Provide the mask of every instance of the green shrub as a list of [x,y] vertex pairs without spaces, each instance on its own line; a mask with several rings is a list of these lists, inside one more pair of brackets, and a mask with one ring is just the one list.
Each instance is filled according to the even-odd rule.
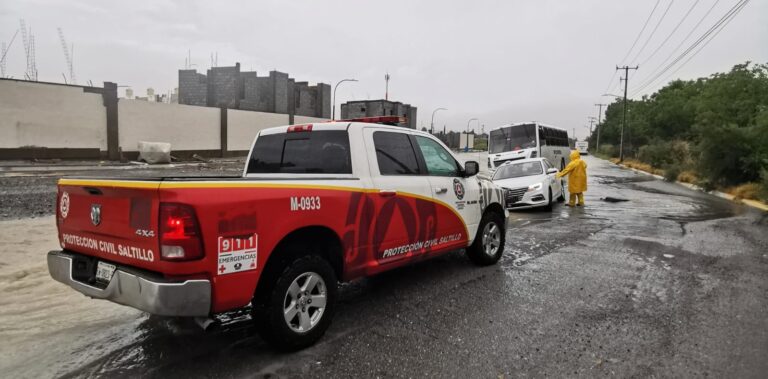
[[763,169],[761,173],[762,181],[761,179],[760,186],[760,190],[759,197],[764,201],[768,202],[768,169]]
[[671,182],[675,182],[680,174],[683,170],[679,164],[669,164],[665,166],[664,171],[664,175],[663,175],[665,180]]
[[598,154],[609,157],[618,157],[618,149],[616,146],[609,144],[601,144]]

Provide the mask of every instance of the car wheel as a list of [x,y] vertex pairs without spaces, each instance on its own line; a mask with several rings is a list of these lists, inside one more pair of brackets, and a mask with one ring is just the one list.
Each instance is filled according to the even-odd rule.
[[557,201],[562,203],[563,202],[565,201],[565,193],[563,180],[561,178],[560,183],[561,188],[560,192],[560,196],[557,199]]
[[467,250],[467,255],[472,262],[477,265],[482,266],[490,265],[496,263],[502,257],[505,241],[505,226],[504,217],[494,212],[486,212],[481,221],[475,238],[472,245]]
[[256,318],[262,337],[275,348],[285,351],[294,351],[310,346],[320,339],[330,325],[334,312],[337,293],[337,280],[333,269],[327,261],[321,257],[314,255],[307,255],[299,258],[287,265],[274,284],[272,292],[263,308],[261,317]]
[[553,208],[552,193],[551,186],[548,191],[547,205],[543,208],[547,211],[551,211]]

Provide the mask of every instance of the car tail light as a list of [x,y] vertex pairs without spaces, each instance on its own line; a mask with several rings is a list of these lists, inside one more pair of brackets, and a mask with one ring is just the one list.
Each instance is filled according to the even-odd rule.
[[292,132],[308,132],[312,130],[313,126],[312,124],[306,124],[302,125],[295,125],[288,127],[287,132],[291,133]]
[[184,261],[198,259],[203,256],[200,228],[193,208],[188,205],[173,203],[160,203],[160,231],[161,259],[173,261]]

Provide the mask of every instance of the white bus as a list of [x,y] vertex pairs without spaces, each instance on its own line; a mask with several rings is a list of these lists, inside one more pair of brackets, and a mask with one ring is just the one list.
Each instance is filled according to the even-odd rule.
[[569,162],[569,146],[568,135],[566,130],[533,122],[527,122],[500,126],[489,131],[488,146],[488,168],[492,170],[505,162],[528,158],[544,157],[554,166],[563,169]]
[[588,141],[577,141],[574,143],[576,151],[579,151],[580,155],[588,155]]

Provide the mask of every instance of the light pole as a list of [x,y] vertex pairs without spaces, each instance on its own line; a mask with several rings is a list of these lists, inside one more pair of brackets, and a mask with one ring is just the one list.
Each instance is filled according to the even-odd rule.
[[445,108],[436,108],[432,113],[430,128],[430,134],[434,134],[434,117],[436,112],[442,110],[448,110]]
[[336,90],[340,83],[347,82],[347,81],[352,82],[357,82],[357,80],[355,79],[344,79],[340,81],[334,86],[333,97],[333,103],[332,116],[332,120],[335,120],[335,100]]
[[476,118],[472,118],[468,120],[467,125],[466,133],[466,137],[465,142],[466,140],[465,148],[465,152],[468,152],[468,144],[469,126],[472,120],[473,121],[478,121],[479,124],[479,120]]

